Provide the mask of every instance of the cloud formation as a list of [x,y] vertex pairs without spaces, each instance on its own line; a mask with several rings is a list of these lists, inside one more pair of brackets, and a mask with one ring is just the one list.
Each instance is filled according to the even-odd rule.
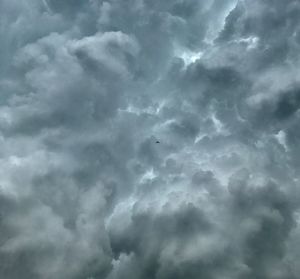
[[184,0],[149,1],[143,0],[65,0],[3,0],[0,4],[1,27],[0,64],[0,277],[12,279],[119,279],[123,278],[140,279],[241,279],[297,279],[299,272],[299,193],[300,139],[299,135],[300,81],[298,71],[300,64],[300,6],[297,0]]

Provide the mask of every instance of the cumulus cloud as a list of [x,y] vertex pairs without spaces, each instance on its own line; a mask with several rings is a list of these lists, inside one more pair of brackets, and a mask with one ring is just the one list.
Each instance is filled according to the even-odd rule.
[[1,27],[0,66],[0,278],[87,279],[174,279],[193,278],[221,279],[228,278],[298,279],[299,237],[299,124],[300,90],[299,69],[300,31],[299,26],[300,6],[297,0],[225,0],[179,0],[173,1],[113,0],[67,1],[49,0],[19,1],[3,0],[0,4]]

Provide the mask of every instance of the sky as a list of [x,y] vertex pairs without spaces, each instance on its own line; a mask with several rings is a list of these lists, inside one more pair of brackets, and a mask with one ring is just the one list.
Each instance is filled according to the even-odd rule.
[[296,0],[18,0],[0,0],[0,268],[0,277],[10,279],[271,279],[299,279],[300,235],[300,71],[300,2]]

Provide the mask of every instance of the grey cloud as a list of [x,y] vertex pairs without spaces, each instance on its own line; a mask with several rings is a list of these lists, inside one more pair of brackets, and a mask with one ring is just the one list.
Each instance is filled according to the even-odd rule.
[[291,116],[296,112],[297,112],[299,105],[299,90],[300,89],[296,88],[289,91],[283,93],[279,100],[275,110],[275,114],[279,119],[283,119],[287,118]]
[[146,1],[139,0],[85,1],[4,1],[0,5],[1,26],[0,67],[0,278],[116,279],[123,278],[143,279],[196,278],[218,279],[223,278],[298,279],[299,207],[299,25],[299,5],[297,1],[204,0]]
[[[24,84],[25,88],[34,92],[9,99],[14,106],[13,116],[10,123],[2,123],[9,133],[19,132],[24,133],[36,133],[42,128],[54,128],[60,125],[71,128],[72,126],[85,125],[86,121],[93,122],[100,122],[114,114],[118,106],[118,100],[120,100],[120,88],[125,76],[130,75],[127,69],[130,65],[128,60],[133,60],[138,51],[138,46],[133,38],[121,33],[106,33],[78,40],[68,41],[68,37],[56,34],[51,34],[35,43],[24,47],[17,56],[15,64],[25,76]],[[97,56],[97,49],[103,53]],[[10,113],[10,107],[7,112]]]

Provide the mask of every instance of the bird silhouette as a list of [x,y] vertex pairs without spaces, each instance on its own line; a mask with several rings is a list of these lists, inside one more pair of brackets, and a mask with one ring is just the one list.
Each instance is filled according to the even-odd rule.
[[156,142],[157,144],[161,142],[157,140]]

